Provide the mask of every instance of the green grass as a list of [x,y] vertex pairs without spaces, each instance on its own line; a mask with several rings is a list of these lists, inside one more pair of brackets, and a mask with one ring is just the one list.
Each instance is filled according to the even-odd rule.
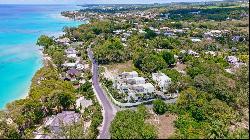
[[241,6],[239,5],[235,5],[233,6],[222,7],[220,6],[209,6],[205,7],[205,9],[209,9],[222,8],[236,8]]

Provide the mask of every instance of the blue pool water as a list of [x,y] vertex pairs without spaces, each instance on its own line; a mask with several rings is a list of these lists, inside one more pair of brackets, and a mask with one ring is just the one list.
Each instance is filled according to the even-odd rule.
[[25,97],[28,92],[32,77],[38,69],[42,67],[42,57],[40,52],[35,44],[38,37],[43,34],[50,35],[55,35],[59,34],[64,26],[77,26],[83,23],[74,21],[61,17],[60,14],[61,11],[70,10],[76,10],[81,8],[77,6],[61,5],[0,5],[0,109],[3,109],[8,102]]

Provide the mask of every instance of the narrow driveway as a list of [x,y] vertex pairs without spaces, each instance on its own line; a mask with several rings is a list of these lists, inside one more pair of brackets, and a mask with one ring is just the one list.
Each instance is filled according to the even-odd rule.
[[101,101],[101,104],[103,108],[104,112],[104,120],[103,124],[102,129],[100,132],[100,139],[109,139],[110,137],[109,131],[109,127],[114,117],[112,105],[111,104],[105,95],[101,87],[100,86],[98,78],[98,65],[93,56],[93,53],[89,47],[88,52],[88,56],[92,63],[92,69],[93,67],[92,75],[93,73],[92,82],[94,83],[92,83],[97,94],[97,95]]

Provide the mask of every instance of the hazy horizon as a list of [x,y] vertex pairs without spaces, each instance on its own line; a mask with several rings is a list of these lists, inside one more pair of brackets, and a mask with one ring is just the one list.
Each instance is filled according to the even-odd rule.
[[218,1],[222,1],[220,0],[126,0],[124,3],[124,0],[90,0],[92,1],[86,0],[44,0],[40,1],[34,0],[7,0],[9,1],[4,0],[0,0],[0,4],[30,4],[34,5],[43,4],[59,4],[57,5],[64,4],[73,4],[71,5],[78,4],[146,4],[159,3],[163,3],[180,2],[201,2]]

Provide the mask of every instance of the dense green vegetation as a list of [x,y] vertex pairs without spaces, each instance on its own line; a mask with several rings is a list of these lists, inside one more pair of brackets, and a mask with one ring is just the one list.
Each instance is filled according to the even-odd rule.
[[145,107],[143,110],[143,107],[138,107],[141,108],[136,111],[128,110],[126,110],[118,112],[117,113],[112,123],[110,128],[111,138],[114,139],[153,139],[157,138],[157,134],[155,128],[151,125],[144,122],[147,115],[146,114]]
[[[217,69],[213,74],[207,75],[207,76],[201,73],[205,71],[201,69],[200,73],[193,77],[193,85],[180,92],[180,96],[173,110],[180,116],[176,122],[176,127],[179,129],[177,134],[177,138],[236,138],[234,133],[243,133],[237,138],[243,138],[248,137],[248,133],[246,129],[238,128],[232,132],[229,131],[229,127],[242,119],[242,115],[245,114],[244,109],[249,104],[248,95],[249,89],[244,87],[250,83],[246,79],[248,79],[248,73],[243,73],[234,77],[229,77],[220,73]],[[245,68],[242,68],[243,72],[247,70],[246,66]],[[214,69],[210,67],[208,70]],[[235,81],[237,77],[239,81]],[[246,83],[242,83],[243,79]],[[242,74],[245,75],[241,78]]]
[[154,100],[153,103],[153,109],[155,113],[160,115],[164,114],[167,110],[167,106],[164,101],[157,99],[158,100]]
[[43,35],[39,37],[37,41],[37,45],[42,46],[46,47],[44,48],[46,49],[50,46],[54,44],[54,40],[51,38],[47,36]]
[[99,47],[94,49],[95,53],[95,57],[99,63],[103,64],[107,64],[111,62],[123,62],[128,59],[127,58],[125,49],[120,40],[121,39],[116,38],[112,38],[104,42],[104,44]]
[[[176,20],[193,20],[197,21],[204,20],[209,20],[222,21],[228,19],[226,18],[240,19],[240,14],[241,16],[242,11],[246,13],[249,12],[248,9],[248,7],[241,7],[221,8],[223,7],[219,8],[214,7],[216,8],[197,9],[181,9],[169,11],[170,15],[170,18]],[[243,10],[240,12],[238,11]]]

